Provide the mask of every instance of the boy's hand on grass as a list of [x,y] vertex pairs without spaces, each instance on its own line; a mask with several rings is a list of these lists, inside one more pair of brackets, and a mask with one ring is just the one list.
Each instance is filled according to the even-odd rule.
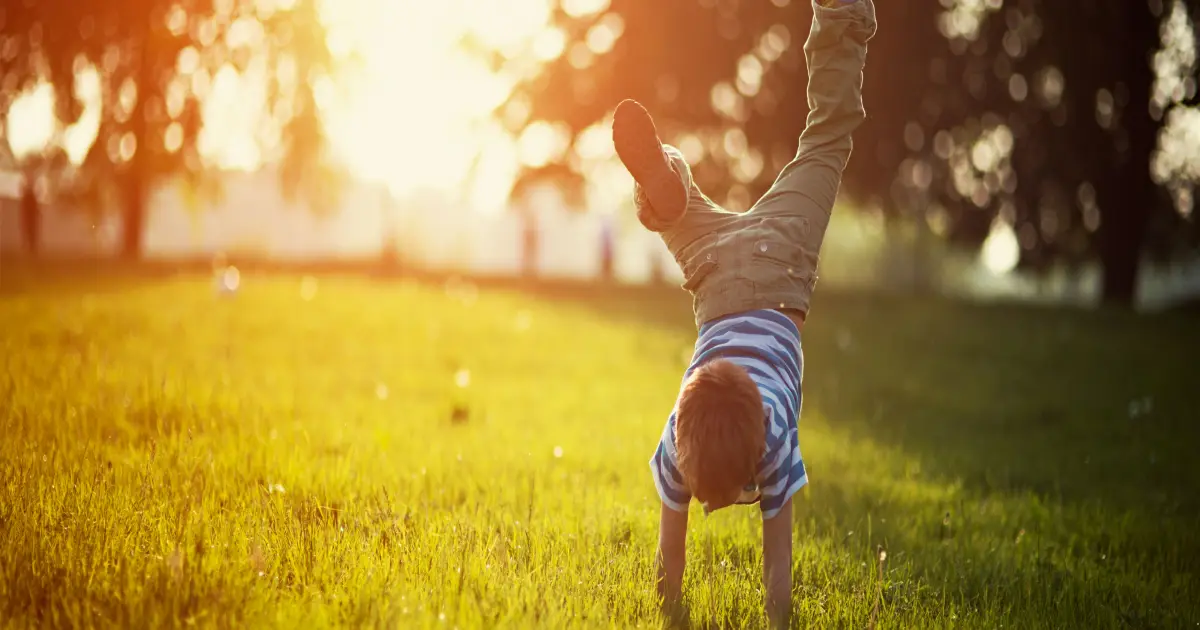
[[665,504],[661,504],[659,545],[656,555],[656,571],[657,589],[664,615],[674,624],[681,618],[686,625],[687,611],[683,603],[682,582],[686,558],[686,545],[687,513],[675,511]]
[[789,498],[776,516],[768,520],[763,520],[763,578],[765,607],[768,620],[772,628],[787,628],[790,624],[791,602],[792,536],[791,526],[792,522],[792,502]]
[[690,611],[685,603],[681,600],[669,602],[663,599],[662,606],[662,612],[666,620],[668,628],[675,628],[682,629],[690,627]]

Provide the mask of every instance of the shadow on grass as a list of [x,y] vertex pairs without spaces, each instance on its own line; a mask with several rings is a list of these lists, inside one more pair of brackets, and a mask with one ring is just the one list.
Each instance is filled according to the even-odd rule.
[[[1200,471],[1191,452],[1200,437],[1195,411],[1195,375],[1200,364],[1200,325],[1184,314],[1143,316],[1113,311],[1086,312],[1011,305],[979,306],[949,301],[823,291],[805,329],[805,409],[800,436],[812,447],[813,485],[797,508],[799,539],[833,546],[863,564],[841,570],[872,570],[880,545],[893,551],[880,599],[893,608],[913,605],[918,583],[940,585],[941,592],[965,607],[1006,605],[1021,619],[1043,618],[1052,609],[1068,626],[1087,618],[1093,626],[1172,626],[1192,619],[1199,581],[1191,558],[1200,557]],[[540,288],[529,293],[537,299],[582,306],[607,319],[694,333],[689,302],[679,290],[591,292]],[[818,589],[846,582],[827,574],[806,574],[806,562],[820,563],[823,556],[800,551],[797,565],[801,583]]]
[[[1200,367],[1200,327],[1195,319],[1177,314],[1143,316],[1111,311],[1091,312],[1008,305],[980,306],[950,301],[826,291],[819,297],[802,337],[805,354],[805,416],[861,438],[895,447],[920,458],[924,471],[964,483],[980,492],[1030,492],[1052,501],[1094,501],[1122,509],[1139,509],[1165,516],[1200,517],[1200,469],[1192,464],[1192,447],[1200,438],[1200,424],[1195,422],[1195,375]],[[677,290],[618,289],[610,291],[552,287],[527,291],[537,299],[583,306],[606,318],[695,335],[688,298]]]

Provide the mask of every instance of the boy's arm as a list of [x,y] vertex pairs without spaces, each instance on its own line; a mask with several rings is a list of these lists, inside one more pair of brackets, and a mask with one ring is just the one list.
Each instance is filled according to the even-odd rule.
[[763,520],[763,576],[766,612],[772,628],[788,628],[790,623],[791,593],[792,542],[791,531],[791,502],[790,498],[773,518]]
[[663,604],[664,611],[672,618],[682,611],[682,582],[686,558],[686,549],[687,513],[677,511],[662,502],[661,506],[659,543],[656,555],[657,589]]

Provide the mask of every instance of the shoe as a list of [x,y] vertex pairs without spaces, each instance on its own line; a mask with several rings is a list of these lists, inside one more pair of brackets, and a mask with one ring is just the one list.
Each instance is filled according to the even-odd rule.
[[615,147],[619,158],[641,188],[657,219],[667,223],[675,222],[686,210],[688,192],[664,152],[651,116],[640,104],[632,100],[624,100],[618,106],[614,114],[613,135]]

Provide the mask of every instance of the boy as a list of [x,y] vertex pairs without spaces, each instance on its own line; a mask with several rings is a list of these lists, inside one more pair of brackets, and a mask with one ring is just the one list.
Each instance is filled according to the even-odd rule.
[[814,0],[814,17],[804,49],[808,68],[808,119],[795,157],[784,169],[765,196],[746,214],[730,213],[718,207],[698,189],[679,150],[661,144],[650,115],[634,101],[623,101],[615,112],[613,134],[618,155],[635,180],[638,217],[647,228],[660,234],[685,274],[684,288],[692,294],[699,337],[675,407],[650,464],[661,502],[660,538],[656,561],[659,594],[668,610],[675,611],[681,605],[688,503],[695,496],[707,513],[734,504],[759,503],[763,520],[763,561],[766,613],[773,624],[788,625],[791,584],[791,497],[808,482],[797,438],[803,366],[800,334],[817,276],[818,254],[851,149],[851,133],[865,118],[860,91],[867,44],[876,28],[873,0]]

